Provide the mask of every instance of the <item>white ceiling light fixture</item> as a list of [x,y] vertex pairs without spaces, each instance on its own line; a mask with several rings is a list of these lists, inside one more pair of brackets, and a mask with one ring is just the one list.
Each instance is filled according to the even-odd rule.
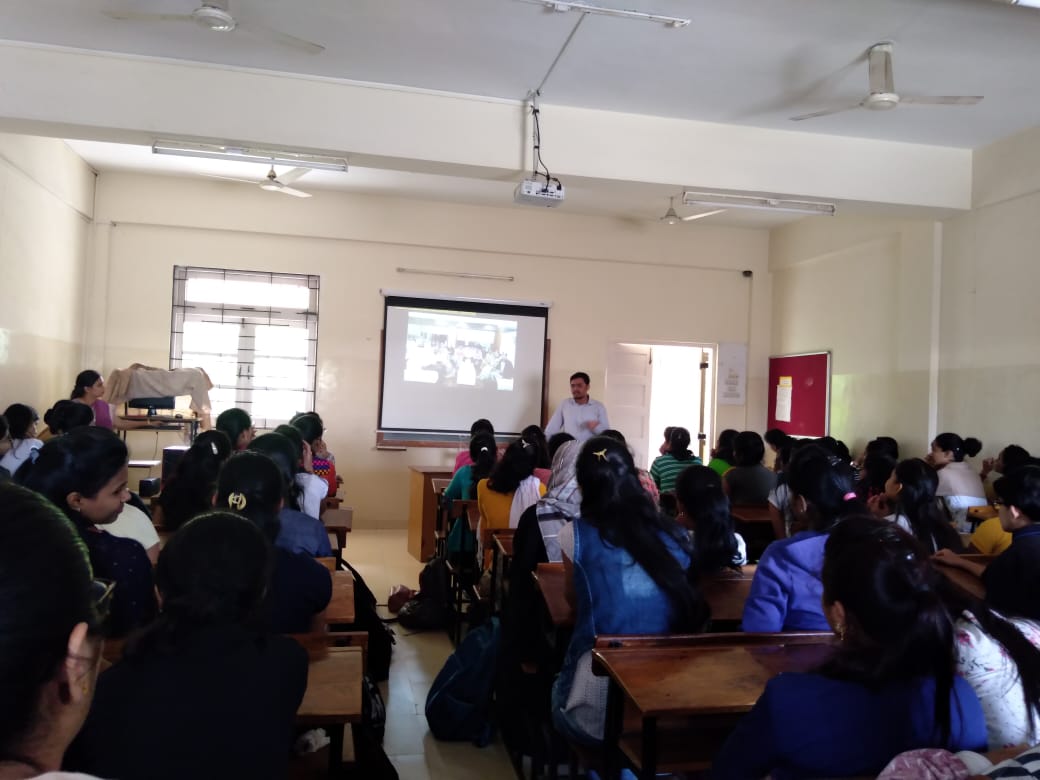
[[748,196],[706,192],[684,191],[682,205],[712,207],[722,209],[737,208],[798,213],[827,216],[834,216],[836,212],[836,204],[820,201],[810,201],[762,196]]
[[682,28],[691,24],[692,19],[624,9],[612,8],[574,0],[519,0],[523,2],[543,6],[549,10],[563,13],[573,11],[585,14],[592,14],[641,21],[660,23],[672,28]]
[[675,211],[674,204],[674,197],[669,197],[669,206],[664,215],[658,219],[663,223],[669,225],[675,225],[697,220],[715,215],[723,212],[726,210],[721,208],[686,216],[681,216]]
[[1027,7],[1031,8],[1040,9],[1040,0],[994,0],[1003,4]]
[[329,156],[307,154],[288,151],[254,148],[243,146],[214,144],[179,141],[157,140],[152,145],[152,153],[161,154],[264,164],[269,165],[287,165],[292,167],[345,172],[349,171],[346,159]]

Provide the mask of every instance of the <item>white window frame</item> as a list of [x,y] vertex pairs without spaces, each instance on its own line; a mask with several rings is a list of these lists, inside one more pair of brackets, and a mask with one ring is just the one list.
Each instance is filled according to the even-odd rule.
[[[192,367],[194,363],[183,360],[185,322],[211,322],[240,325],[237,352],[237,380],[234,385],[220,384],[214,379],[214,389],[234,390],[234,405],[250,413],[255,427],[269,429],[286,422],[297,412],[314,410],[315,406],[317,355],[319,278],[315,275],[257,272],[183,266],[174,266],[171,323],[170,368]],[[270,387],[253,383],[257,358],[267,357],[256,353],[256,326],[306,327],[307,331],[307,349],[305,379],[302,387]],[[187,282],[193,278],[303,287],[309,292],[307,309],[276,305],[252,305],[247,300],[212,301],[186,300]],[[255,393],[270,390],[290,390],[304,393],[305,403],[302,408],[280,409],[278,416],[260,417],[252,413]],[[213,410],[214,416],[231,406],[215,402]]]

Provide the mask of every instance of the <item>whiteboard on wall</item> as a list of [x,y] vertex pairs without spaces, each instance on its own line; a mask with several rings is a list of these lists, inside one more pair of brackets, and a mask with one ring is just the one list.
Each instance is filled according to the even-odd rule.
[[725,405],[742,406],[746,404],[747,367],[748,361],[748,348],[746,344],[740,343],[719,343],[718,350],[716,380],[716,405]]

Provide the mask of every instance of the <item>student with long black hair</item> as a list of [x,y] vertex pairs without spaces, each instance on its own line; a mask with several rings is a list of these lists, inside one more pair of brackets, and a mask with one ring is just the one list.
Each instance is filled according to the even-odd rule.
[[938,485],[938,478],[934,470],[921,459],[906,459],[896,465],[885,484],[883,494],[872,499],[868,504],[874,514],[894,522],[914,536],[930,554],[942,549],[947,549],[959,552],[962,548],[959,535],[937,505],[935,491]]
[[162,527],[168,531],[175,531],[194,516],[210,509],[216,489],[217,478],[222,465],[231,456],[232,444],[224,432],[215,429],[200,433],[189,448],[178,461],[173,474],[163,486],[158,500],[161,511]]
[[552,697],[554,725],[561,733],[578,742],[596,746],[603,738],[607,679],[591,674],[591,650],[596,634],[648,634],[700,631],[709,618],[708,607],[691,581],[689,569],[691,550],[687,533],[672,520],[661,515],[641,485],[631,456],[625,444],[601,435],[585,442],[576,462],[576,478],[581,491],[581,515],[561,528],[558,537],[576,617],[574,630],[559,677],[554,684]]
[[870,517],[851,517],[838,524],[827,538],[822,573],[824,611],[839,641],[832,657],[814,673],[784,673],[772,679],[751,712],[741,722],[713,761],[713,778],[790,777],[875,776],[896,754],[915,748],[940,747],[952,750],[985,750],[987,743],[985,718],[979,700],[969,684],[955,674],[955,625],[941,597],[942,579],[914,539],[896,525]]
[[693,547],[692,569],[701,577],[714,575],[728,569],[737,569],[746,563],[746,545],[742,537],[734,531],[734,525],[730,510],[730,502],[723,490],[721,477],[709,467],[694,465],[681,472],[676,482],[677,521],[690,530]]
[[804,630],[826,630],[828,625],[821,607],[822,583],[820,579],[824,546],[829,532],[843,517],[868,512],[853,490],[853,473],[849,463],[812,444],[797,451],[786,470],[790,496],[790,504],[795,524],[807,529],[785,539],[775,541],[768,546],[760,559],[744,609],[742,625],[745,631],[762,632]]
[[734,429],[725,429],[718,434],[716,447],[711,450],[708,466],[722,476],[734,465],[733,443],[739,432]]
[[60,769],[65,751],[85,720],[93,698],[102,643],[102,628],[112,592],[110,584],[94,580],[86,549],[69,520],[47,500],[24,487],[8,482],[0,484],[0,627],[0,778],[7,780],[48,776]]
[[122,780],[170,780],[189,777],[283,778],[288,774],[296,711],[306,690],[308,662],[305,650],[291,638],[269,634],[263,623],[263,605],[271,564],[271,546],[260,531],[246,519],[227,511],[211,511],[189,521],[165,544],[155,576],[164,607],[159,618],[140,635],[128,641],[123,659],[100,675],[91,713],[68,755],[67,766]]
[[9,448],[0,460],[0,467],[4,468],[13,476],[24,463],[32,460],[34,456],[42,447],[43,443],[37,436],[38,414],[34,408],[25,404],[15,403],[6,408],[3,415],[8,427]]
[[215,422],[215,429],[221,431],[227,435],[234,451],[243,451],[256,436],[256,431],[250,415],[245,410],[235,407],[226,410],[219,414]]
[[464,465],[456,471],[444,493],[445,498],[452,499],[473,499],[477,493],[477,486],[480,481],[489,477],[497,461],[497,446],[493,435],[486,432],[479,432],[470,439],[469,449],[470,463]]
[[278,633],[302,633],[310,630],[315,616],[326,608],[331,598],[331,579],[325,567],[305,553],[291,551],[276,545],[281,526],[279,510],[283,497],[279,468],[269,457],[261,453],[248,450],[230,457],[219,476],[215,502],[216,508],[237,512],[252,522],[275,547],[269,589],[266,598],[266,610],[271,629]]
[[[471,423],[470,436],[470,441],[479,433],[487,433],[494,439],[495,433],[494,428],[491,422],[483,417]],[[453,475],[459,471],[463,466],[472,464],[473,461],[467,448],[462,450],[457,454],[453,470]]]
[[48,441],[40,450],[37,459],[18,473],[17,478],[27,487],[43,495],[65,513],[77,528],[88,549],[95,576],[117,582],[108,626],[111,636],[122,636],[153,619],[157,611],[151,564],[145,550],[139,542],[109,534],[104,527],[117,519],[129,497],[128,482],[128,451],[122,440],[112,432],[102,428],[84,427]]
[[[546,488],[533,475],[537,454],[534,445],[521,438],[510,444],[501,458],[495,465],[489,477],[478,481],[476,494],[483,526],[490,529],[516,527],[521,514],[544,494]],[[519,489],[527,493],[524,506],[519,506],[514,500]]]

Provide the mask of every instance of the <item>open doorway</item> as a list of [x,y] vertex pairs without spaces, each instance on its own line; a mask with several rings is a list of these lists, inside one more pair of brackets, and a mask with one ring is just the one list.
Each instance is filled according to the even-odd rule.
[[715,346],[702,344],[641,344],[620,342],[611,345],[608,351],[605,387],[609,417],[613,426],[624,434],[632,450],[637,466],[647,469],[658,454],[664,428],[668,426],[680,426],[690,430],[693,452],[704,460],[712,441],[714,420],[714,368]]

